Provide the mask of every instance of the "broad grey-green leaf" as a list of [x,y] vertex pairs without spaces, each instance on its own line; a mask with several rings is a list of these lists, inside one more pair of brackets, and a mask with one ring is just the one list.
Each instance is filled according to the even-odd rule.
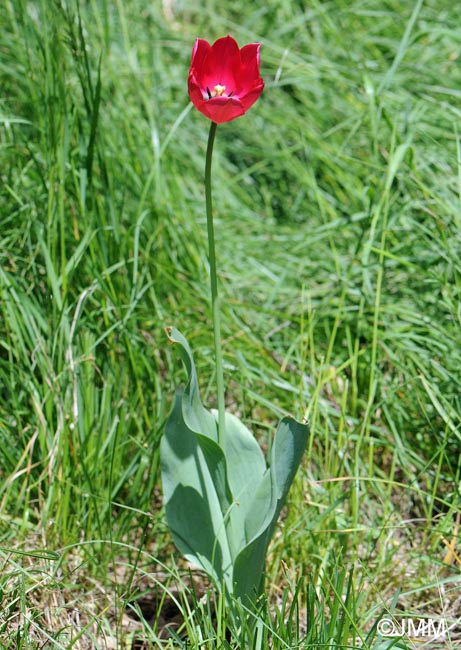
[[234,498],[239,499],[244,496],[245,491],[253,492],[260,482],[266,470],[266,461],[259,445],[254,436],[242,422],[233,414],[226,412],[225,417],[225,433],[223,446],[228,468],[228,481]]
[[199,388],[193,356],[187,341],[183,335],[175,328],[167,328],[167,334],[171,343],[179,343],[179,350],[189,378],[185,388],[182,404],[184,419],[187,425],[191,430],[207,436],[216,441],[218,440],[217,425],[216,419],[213,416],[202,404],[199,393]]
[[262,592],[264,577],[264,572],[267,550],[270,539],[268,526],[263,534],[256,538],[242,550],[234,560],[232,585],[233,587],[233,596],[242,600],[245,605],[250,607],[255,603]]
[[309,432],[309,426],[298,422],[290,417],[285,417],[279,424],[274,439],[271,456],[271,464],[260,486],[249,505],[247,519],[245,524],[247,531],[248,541],[260,536],[268,526],[274,523],[280,512],[299,465],[307,443]]
[[[192,353],[185,337],[176,328],[168,328],[167,332],[171,342],[179,344],[180,353],[188,375],[188,381],[184,390],[181,402],[182,413],[185,424],[189,430],[195,433],[205,458],[214,483],[223,516],[228,512],[232,499],[227,480],[226,471],[226,461],[222,450],[217,443],[217,420],[202,404],[199,393],[198,381]],[[179,448],[182,442],[178,440]]]
[[274,481],[276,487],[278,500],[277,515],[278,515],[285,501],[288,492],[297,471],[306,447],[309,433],[309,426],[298,422],[290,416],[282,419],[276,431],[271,454],[271,469],[273,469]]
[[309,427],[289,418],[284,418],[277,429],[272,447],[271,463],[268,469],[261,449],[251,433],[239,419],[229,413],[225,414],[225,429],[219,442],[217,432],[217,416],[205,409],[200,400],[198,382],[192,354],[185,338],[175,328],[168,328],[170,340],[178,344],[188,375],[185,390],[177,394],[173,409],[167,421],[161,444],[161,462],[167,520],[177,547],[186,557],[200,566],[213,578],[219,588],[224,582],[229,593],[250,604],[261,593],[266,552],[277,518],[299,465],[307,441]]
[[233,499],[228,521],[229,535],[229,542],[234,554],[238,553],[248,541],[245,523],[247,516],[248,507],[260,485],[267,470],[264,456],[256,440],[252,434],[238,418],[230,413],[225,413],[225,432],[223,444],[226,462],[228,482]]
[[249,542],[235,558],[233,575],[234,593],[242,597],[253,599],[259,594],[258,590],[261,586],[262,575],[266,553],[277,519],[302,458],[306,445],[309,433],[309,425],[301,424],[292,418],[286,417],[280,423],[276,432],[271,455],[271,465],[265,476],[248,509],[246,525],[247,533],[251,538]]
[[205,456],[199,443],[199,437],[185,423],[182,410],[183,393],[177,393],[173,409],[167,421],[161,443],[161,464],[166,516],[174,540],[178,548],[188,559],[202,567],[219,585],[224,576],[229,574],[232,563],[225,527],[225,518],[222,511],[222,497],[218,493],[220,484],[219,465],[223,463],[222,450],[210,439],[206,438],[207,443],[215,446],[215,455],[209,448]]

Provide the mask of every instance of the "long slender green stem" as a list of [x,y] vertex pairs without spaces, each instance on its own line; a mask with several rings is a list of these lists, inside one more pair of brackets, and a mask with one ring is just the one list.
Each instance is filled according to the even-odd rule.
[[224,388],[223,367],[220,326],[220,315],[216,263],[214,230],[212,210],[211,173],[213,147],[217,128],[217,124],[211,121],[206,155],[205,176],[206,208],[208,239],[210,273],[211,301],[214,336],[216,371],[217,392],[218,398],[218,441],[221,443],[223,439],[225,423],[225,411]]

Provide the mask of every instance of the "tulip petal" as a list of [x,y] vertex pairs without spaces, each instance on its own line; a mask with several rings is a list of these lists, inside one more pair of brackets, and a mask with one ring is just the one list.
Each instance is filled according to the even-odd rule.
[[240,100],[244,108],[244,112],[248,111],[251,106],[257,101],[261,94],[263,90],[264,86],[264,81],[260,78],[249,91],[245,94],[240,96]]
[[211,48],[210,44],[206,40],[197,38],[193,48],[192,54],[191,69],[192,67],[199,71],[202,69],[204,61],[207,55]]
[[193,47],[191,63],[188,80],[188,90],[191,101],[198,110],[209,119],[217,123],[230,121],[244,114],[258,99],[264,87],[264,82],[260,76],[259,70],[260,58],[259,53],[261,45],[253,43],[245,46],[240,50],[236,41],[229,35],[215,41],[212,45],[202,39],[197,39]]
[[238,45],[232,37],[228,36],[216,41],[211,47],[205,59],[202,70],[202,82],[204,86],[212,89],[218,84],[226,87],[227,92],[235,91],[236,79],[240,69],[240,55]]
[[245,113],[245,109],[242,103],[239,99],[224,97],[220,97],[204,102],[201,109],[201,112],[214,122],[218,124],[230,121],[244,114]]
[[245,79],[253,81],[260,78],[259,68],[260,64],[260,53],[261,44],[248,44],[242,48],[240,52],[242,67],[242,74]]
[[199,106],[203,103],[204,99],[204,95],[203,90],[200,85],[197,78],[197,74],[195,70],[191,69],[188,80],[188,90],[189,96],[194,106],[200,110]]

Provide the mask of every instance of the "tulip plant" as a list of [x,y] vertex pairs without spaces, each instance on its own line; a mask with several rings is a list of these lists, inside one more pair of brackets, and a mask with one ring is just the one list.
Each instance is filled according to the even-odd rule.
[[195,107],[211,121],[205,165],[206,208],[217,387],[217,411],[206,409],[201,402],[197,375],[191,350],[184,336],[174,327],[166,328],[170,341],[178,346],[188,377],[186,386],[177,393],[172,411],[167,420],[161,444],[161,467],[167,521],[176,545],[186,558],[203,569],[228,599],[237,599],[247,606],[254,605],[262,593],[266,553],[276,522],[305,450],[310,427],[289,417],[282,419],[275,433],[268,465],[254,436],[238,418],[225,410],[218,290],[211,191],[211,160],[217,125],[242,116],[258,99],[265,86],[259,72],[260,58],[260,44],[249,44],[240,49],[233,37],[227,36],[211,44],[199,38],[194,45],[188,81],[189,96]]

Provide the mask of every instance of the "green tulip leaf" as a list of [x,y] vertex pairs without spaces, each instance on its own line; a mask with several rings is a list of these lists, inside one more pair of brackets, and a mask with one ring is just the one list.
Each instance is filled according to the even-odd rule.
[[185,557],[205,570],[220,588],[224,585],[227,593],[250,605],[261,594],[266,553],[277,520],[302,458],[309,434],[309,427],[287,416],[280,422],[273,441],[269,468],[255,437],[238,418],[229,413],[225,413],[225,429],[218,442],[217,413],[206,410],[200,399],[198,381],[192,354],[185,338],[174,328],[168,328],[168,334],[171,342],[178,344],[188,377],[184,390],[178,392],[161,441],[161,464],[166,516],[174,541]]
[[186,369],[189,378],[185,388],[182,403],[183,414],[186,425],[193,431],[199,432],[217,442],[218,435],[216,418],[203,406],[200,398],[198,380],[192,353],[185,337],[175,328],[168,328],[167,333],[169,338],[172,343],[178,343],[181,357]]
[[242,599],[249,598],[257,598],[261,589],[261,582],[267,550],[275,525],[303,455],[307,442],[309,431],[308,425],[300,423],[290,417],[286,417],[280,423],[277,429],[272,447],[271,464],[248,510],[246,523],[247,535],[252,538],[235,560],[233,573],[234,589],[234,594]]
[[200,445],[199,436],[185,425],[182,409],[184,393],[178,392],[172,412],[167,421],[161,443],[161,463],[166,515],[169,527],[176,545],[187,559],[200,566],[219,584],[225,579],[224,566],[230,573],[231,559],[224,523],[223,505],[222,470],[225,466],[222,451],[217,444],[206,437],[201,437],[214,444],[214,458],[211,448],[204,454]]
[[274,439],[271,455],[271,468],[273,472],[273,479],[277,492],[277,504],[276,517],[278,517],[299,466],[306,447],[307,440],[309,432],[309,425],[300,423],[291,417],[285,417],[279,424]]

